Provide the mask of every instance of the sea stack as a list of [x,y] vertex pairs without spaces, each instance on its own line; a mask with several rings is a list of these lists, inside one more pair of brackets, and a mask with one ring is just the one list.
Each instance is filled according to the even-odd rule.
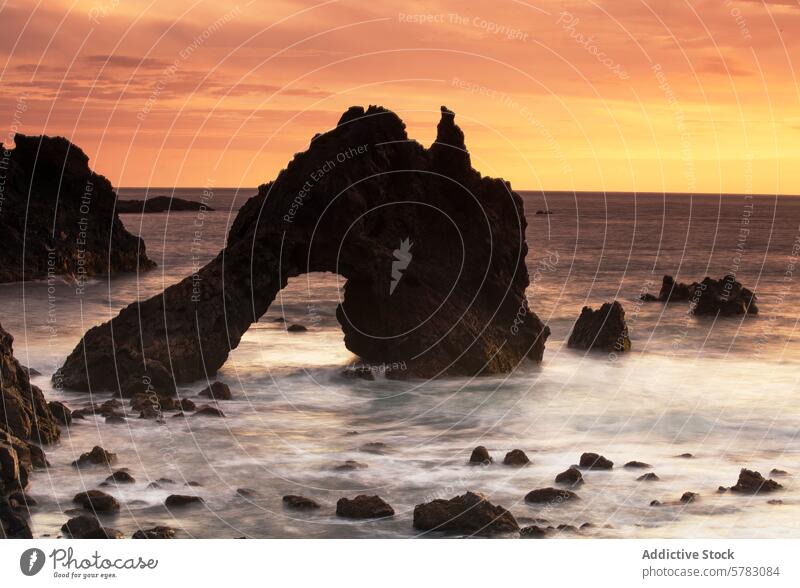
[[403,362],[409,369],[391,373],[392,377],[426,377],[506,373],[525,360],[540,362],[549,330],[529,307],[525,292],[528,285],[526,227],[522,200],[506,180],[484,177],[473,168],[453,112],[442,106],[436,143],[429,149],[408,138],[403,121],[394,113],[380,106],[353,107],[346,111],[335,128],[314,137],[307,151],[298,153],[274,181],[264,184],[239,212],[231,228],[225,250],[197,273],[150,299],[127,307],[116,318],[87,332],[60,370],[62,386],[77,389],[116,389],[118,381],[168,369],[178,384],[213,377],[247,329],[264,314],[289,278],[309,272],[334,271],[348,280],[336,315],[344,333],[345,346],[368,364]]

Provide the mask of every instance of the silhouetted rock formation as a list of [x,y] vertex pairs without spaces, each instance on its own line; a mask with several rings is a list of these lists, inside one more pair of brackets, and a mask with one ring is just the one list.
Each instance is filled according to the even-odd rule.
[[659,300],[663,302],[689,301],[691,311],[696,315],[715,315],[730,316],[746,314],[758,314],[758,308],[755,303],[757,298],[754,292],[742,286],[733,275],[727,275],[717,281],[707,276],[699,283],[695,282],[689,285],[676,282],[672,276],[664,276],[659,296]]
[[13,355],[13,337],[0,326],[0,428],[25,441],[48,444],[58,441],[60,434],[60,428],[40,389],[30,383],[27,371],[20,365]]
[[115,194],[108,179],[89,170],[88,158],[81,150],[62,137],[30,136],[16,134],[14,150],[7,150],[0,143],[0,171],[4,172],[5,180],[0,190],[2,205],[0,209],[0,232],[3,236],[3,245],[0,249],[0,283],[44,278],[50,275],[69,275],[80,279],[87,276],[150,269],[156,265],[146,257],[144,242],[127,231],[114,211]]
[[448,500],[438,499],[415,506],[413,514],[413,528],[423,531],[433,531],[471,535],[488,535],[519,531],[519,525],[511,513],[501,506],[497,506],[491,503],[481,494],[470,492],[464,494]]
[[308,150],[295,156],[274,182],[264,185],[241,209],[229,233],[226,249],[197,273],[146,301],[131,305],[110,322],[89,330],[61,369],[61,384],[72,389],[117,389],[119,381],[168,372],[178,383],[213,377],[250,325],[265,313],[289,278],[309,272],[337,272],[347,279],[342,302],[337,311],[347,348],[370,364],[404,362],[408,369],[391,373],[391,377],[427,377],[507,372],[526,359],[540,362],[549,330],[529,308],[524,292],[529,283],[525,260],[527,250],[522,200],[504,180],[481,177],[472,167],[453,113],[443,108],[436,142],[429,150],[408,138],[403,121],[391,111],[376,106],[350,108],[335,128],[314,138]]
[[595,311],[589,307],[583,307],[581,314],[574,326],[568,341],[568,347],[587,350],[599,350],[611,352],[625,352],[630,350],[631,346],[623,307],[618,301],[611,303],[605,303],[599,310]]
[[214,210],[202,202],[161,195],[143,200],[123,200],[117,199],[116,204],[116,211],[118,214],[131,213],[154,213],[188,211],[196,211],[201,210],[205,212]]

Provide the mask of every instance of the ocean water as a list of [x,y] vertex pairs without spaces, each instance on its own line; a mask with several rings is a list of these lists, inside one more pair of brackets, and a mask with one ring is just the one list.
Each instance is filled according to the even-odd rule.
[[[98,468],[78,471],[68,464],[96,444],[116,452],[137,483],[107,490],[122,502],[121,512],[102,521],[128,535],[141,526],[171,524],[184,537],[415,537],[411,515],[415,504],[472,490],[509,509],[523,525],[542,517],[554,525],[592,523],[578,534],[562,533],[562,537],[800,537],[800,442],[798,312],[800,297],[795,284],[800,225],[800,199],[744,196],[525,193],[531,306],[552,330],[541,366],[525,365],[503,377],[427,381],[350,380],[341,376],[342,368],[354,359],[344,346],[335,315],[342,279],[332,274],[310,274],[292,280],[263,318],[249,330],[218,376],[233,390],[234,400],[219,403],[228,418],[165,419],[164,423],[133,418],[118,426],[90,417],[64,430],[61,443],[48,451],[49,471],[35,473],[30,493],[38,501],[33,517],[34,534],[55,536],[73,508],[72,495],[96,487],[109,473]],[[34,379],[49,398],[61,399],[73,408],[107,397],[53,390],[48,377],[89,328],[113,316],[128,303],[154,295],[212,257],[220,249],[238,208],[254,190],[215,190],[213,211],[121,216],[129,230],[142,235],[158,269],[143,275],[93,280],[80,297],[68,281],[0,285],[1,323],[15,338],[16,357],[45,374]],[[664,273],[688,282],[731,272],[759,295],[759,316],[711,319],[690,317],[684,304],[637,303],[642,291],[657,293]],[[583,305],[597,306],[615,298],[625,306],[634,350],[624,356],[572,351],[564,344]],[[601,453],[616,463],[612,471],[585,472],[579,500],[554,507],[525,504],[525,493],[548,485],[586,450]],[[396,509],[394,518],[370,522],[341,520],[334,515],[338,498],[377,493]],[[767,473],[777,467],[791,474],[777,479],[786,487],[776,494],[744,496],[717,493],[717,487],[733,485],[742,466]],[[281,496],[300,493],[323,504],[319,511],[304,514],[283,509]],[[171,493],[201,494],[204,506],[170,512],[162,504]],[[661,481],[637,482],[640,471],[621,468],[629,459],[650,462]],[[521,469],[501,465],[504,454],[515,447],[526,451],[533,463]],[[486,445],[496,462],[488,467],[465,465],[475,445]],[[307,333],[289,335],[275,318],[308,326]],[[368,467],[345,473],[333,468],[351,458]],[[145,487],[162,476],[176,481],[158,490]],[[677,503],[686,490],[701,494],[694,504]],[[183,395],[194,396],[207,382],[181,387]],[[182,189],[175,196],[199,199],[200,190]],[[236,495],[236,488],[252,488],[257,494],[246,498]],[[125,189],[123,198],[143,197],[143,190]],[[386,444],[378,454],[363,446],[378,442]],[[199,247],[190,246],[196,230],[201,232]],[[551,209],[552,215],[535,215],[537,209]],[[652,499],[666,504],[650,508]]]

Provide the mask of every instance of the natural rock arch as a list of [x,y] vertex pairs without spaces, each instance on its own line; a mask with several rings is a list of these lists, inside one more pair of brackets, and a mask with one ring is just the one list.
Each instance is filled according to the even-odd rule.
[[188,277],[146,301],[128,306],[112,320],[89,330],[53,379],[66,388],[136,390],[145,374],[160,391],[174,390],[174,384],[210,377],[220,368],[247,328],[264,314],[289,278],[314,271],[337,272],[347,280],[337,314],[348,349],[369,363],[404,362],[409,370],[394,374],[421,377],[508,372],[526,358],[540,361],[549,330],[528,307],[524,292],[529,283],[526,265],[525,221],[521,199],[504,180],[483,177],[471,167],[462,131],[455,125],[453,113],[443,107],[436,141],[429,150],[407,137],[404,124],[396,114],[381,107],[350,107],[333,130],[315,136],[307,151],[298,154],[273,182],[265,185],[242,207],[229,232],[226,247],[194,277]]

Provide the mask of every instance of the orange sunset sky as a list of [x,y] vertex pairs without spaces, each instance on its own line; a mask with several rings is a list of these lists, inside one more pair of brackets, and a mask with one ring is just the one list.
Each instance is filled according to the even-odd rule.
[[508,178],[516,189],[800,193],[800,95],[796,67],[800,65],[800,3],[796,0],[604,0],[580,2],[547,0],[459,2],[238,0],[193,1],[173,0],[0,0],[0,95],[4,143],[14,128],[26,134],[62,134],[87,151],[94,168],[118,186],[254,186],[273,178],[295,152],[305,149],[314,134],[331,127],[350,104],[380,104],[397,111],[407,124],[409,135],[425,144],[432,142],[442,103],[455,110],[477,168],[485,174]]

